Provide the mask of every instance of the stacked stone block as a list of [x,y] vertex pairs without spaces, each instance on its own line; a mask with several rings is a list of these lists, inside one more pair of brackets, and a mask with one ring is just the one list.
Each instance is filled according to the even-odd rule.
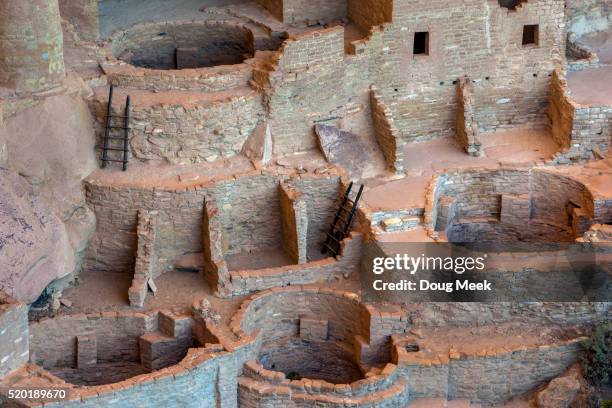
[[379,92],[377,88],[372,87],[370,93],[370,97],[374,130],[379,147],[382,151],[389,168],[393,170],[397,173],[401,173],[405,167],[403,165],[404,157],[403,149],[406,142],[400,137],[400,133],[395,125],[391,112],[385,104],[383,96]]
[[142,210],[138,212],[137,239],[138,242],[137,247],[133,281],[128,293],[131,306],[142,307],[143,305],[150,285],[154,285],[151,281],[159,275],[159,262],[156,245],[156,237],[157,233],[156,229],[158,212]]
[[457,139],[459,143],[470,156],[480,156],[481,145],[478,134],[478,124],[475,117],[475,104],[473,96],[473,85],[471,80],[466,77],[462,77],[457,82],[458,102],[456,131],[457,133]]
[[290,257],[295,264],[303,264],[307,262],[308,228],[308,220],[306,203],[302,198],[302,194],[295,189],[290,187],[283,183],[279,183],[279,193],[281,213],[281,227],[283,239],[282,241],[283,249]]
[[17,369],[28,362],[29,356],[28,315],[27,308],[25,304],[19,302],[0,291],[0,377],[4,376]]

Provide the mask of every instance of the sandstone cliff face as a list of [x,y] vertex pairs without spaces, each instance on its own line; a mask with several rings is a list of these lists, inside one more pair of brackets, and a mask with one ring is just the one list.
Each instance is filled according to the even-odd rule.
[[86,205],[81,182],[96,166],[92,121],[85,102],[77,95],[60,94],[40,100],[36,105],[5,119],[4,127],[0,127],[0,166],[10,170],[3,170],[0,182],[0,240],[5,240],[0,245],[0,288],[22,301],[29,302],[35,300],[45,287],[55,279],[66,276],[78,270],[82,253],[95,227],[95,217]]
[[59,219],[43,201],[35,195],[32,188],[23,177],[12,171],[0,168],[0,272],[0,290],[25,302],[32,302],[37,298],[49,282],[69,274],[75,268],[75,260],[65,227]]

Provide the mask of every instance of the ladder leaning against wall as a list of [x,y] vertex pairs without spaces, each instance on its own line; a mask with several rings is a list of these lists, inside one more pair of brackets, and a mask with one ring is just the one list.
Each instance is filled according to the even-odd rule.
[[[131,100],[129,95],[126,97],[125,112],[123,116],[119,115],[113,115],[112,110],[113,96],[114,88],[111,84],[109,92],[108,107],[103,138],[102,155],[102,168],[105,168],[109,162],[115,162],[122,163],[123,172],[127,170],[127,166],[129,159],[129,141]],[[122,158],[109,158],[109,154],[117,153],[122,151]],[[114,123],[113,119],[123,119],[123,125],[118,125]],[[123,131],[122,136],[115,136],[115,130]],[[122,142],[122,146],[118,146],[118,141]]]
[[350,194],[353,187],[353,182],[351,182],[348,187],[344,195],[341,203],[337,211],[326,235],[326,240],[322,247],[321,254],[329,253],[332,257],[337,257],[340,251],[342,242],[346,237],[350,231],[351,226],[361,197],[364,189],[364,185],[361,185],[354,200],[350,198]]

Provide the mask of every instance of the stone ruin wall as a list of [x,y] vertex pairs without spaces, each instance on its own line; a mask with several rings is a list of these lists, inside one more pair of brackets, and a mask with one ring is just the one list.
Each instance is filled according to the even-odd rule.
[[[550,233],[554,234],[557,229],[569,229],[579,236],[585,231],[573,231],[566,205],[571,202],[580,207],[582,212],[593,223],[600,223],[606,221],[595,217],[597,204],[589,190],[582,184],[570,178],[550,172],[505,169],[488,171],[459,171],[444,174],[433,183],[428,206],[426,210],[429,225],[437,230],[445,230],[455,219],[481,219],[494,218],[504,223],[508,222],[508,228],[524,228],[525,217],[537,223],[537,232],[548,231],[546,226],[550,226]],[[513,205],[524,200],[526,207]]]
[[0,291],[0,376],[4,376],[17,369],[29,361],[29,344],[30,340],[28,334],[28,306],[8,296],[4,293]]
[[[476,1],[443,7],[430,3],[394,2],[392,21],[371,27],[367,38],[350,43],[351,53],[345,54],[343,27],[332,27],[298,35],[286,41],[269,63],[254,63],[252,83],[263,98],[247,93],[236,102],[221,101],[198,108],[187,108],[158,106],[134,108],[143,111],[135,131],[137,135],[132,147],[136,156],[145,161],[198,162],[215,157],[228,157],[237,153],[239,146],[261,121],[267,120],[271,127],[277,155],[316,148],[313,124],[320,123],[351,126],[354,117],[369,114],[370,100],[369,88],[373,84],[379,88],[399,133],[400,146],[407,142],[455,135],[458,104],[456,81],[465,74],[474,82],[473,105],[478,132],[490,132],[521,126],[547,128],[553,69],[561,67],[565,60],[565,41],[557,40],[563,38],[564,16],[562,3],[551,0],[542,0],[524,4],[515,11],[510,11],[491,1],[484,6]],[[229,89],[243,82],[248,69],[241,68],[236,71],[209,72],[184,79],[219,89]],[[428,56],[412,56],[413,31],[429,31],[430,51]],[[161,73],[145,72],[156,83],[155,88],[181,89],[188,84],[181,78],[172,78]],[[539,45],[524,48],[520,45],[523,24],[539,24]],[[256,120],[239,121],[237,127],[215,122],[207,112],[223,113]],[[119,83],[137,83],[145,81],[125,70],[111,68],[111,80]],[[389,18],[389,11],[386,7],[383,18],[373,16],[370,22],[361,19],[360,25],[379,23]],[[183,147],[188,152],[179,157],[176,145]],[[203,131],[208,135],[204,140],[200,135]],[[221,141],[221,135],[232,142]],[[449,44],[451,38],[459,43]],[[196,147],[205,151],[198,154]]]
[[609,150],[612,140],[612,106],[587,106],[578,104],[573,100],[566,80],[560,71],[555,70],[553,77],[549,114],[551,121],[552,138],[564,149],[558,160],[566,163],[570,160],[590,159],[595,154],[600,155]]
[[[202,98],[183,104],[161,101],[150,104],[134,104],[131,113],[130,152],[132,158],[142,162],[182,164],[209,162],[222,158],[232,157],[239,154],[245,142],[263,118],[263,111],[260,95],[247,89],[244,93],[223,95],[218,99],[209,100]],[[106,113],[107,99],[93,103],[93,110],[98,122],[98,139],[101,144],[103,134],[103,118]],[[114,95],[113,115],[123,115],[125,107],[123,98]]]
[[[134,265],[134,255],[136,248],[136,235],[137,215],[139,210],[158,211],[157,222],[157,239],[166,244],[159,248],[158,258],[162,264],[168,265],[179,259],[182,255],[202,252],[202,232],[204,203],[208,197],[213,197],[220,212],[219,220],[222,228],[224,254],[231,255],[247,250],[261,250],[281,247],[281,217],[278,187],[280,181],[288,177],[265,171],[256,172],[209,185],[168,190],[130,187],[112,187],[90,182],[86,183],[88,203],[96,214],[98,226],[90,244],[86,258],[86,269],[132,273]],[[287,180],[304,194],[308,219],[308,244],[313,245],[319,243],[333,213],[333,205],[338,198],[339,190],[339,176],[328,175],[320,177],[304,177]]]
[[140,357],[138,338],[146,333],[157,330],[157,313],[141,314],[130,312],[125,313],[111,312],[102,312],[94,314],[75,314],[44,319],[40,321],[31,323],[29,328],[31,342],[30,347],[32,351],[32,362],[46,368],[61,367],[72,367],[77,365],[77,345],[76,338],[80,336],[95,336],[97,348],[97,363],[120,361],[134,362],[139,361]]
[[[449,399],[467,399],[475,401],[485,401],[490,404],[502,403],[518,395],[522,395],[545,382],[560,375],[577,360],[580,349],[579,341],[574,340],[551,345],[538,346],[517,350],[508,350],[502,349],[482,355],[452,355],[445,361],[415,362],[413,358],[399,359],[398,364],[399,375],[407,380],[411,391],[411,397],[441,397]],[[474,378],[483,379],[475,383]]]
[[[544,108],[550,92],[550,75],[555,67],[560,67],[565,59],[565,47],[563,39],[563,2],[549,0],[526,3],[515,12],[501,7],[495,2],[488,2],[483,6],[482,2],[472,1],[451,5],[427,1],[398,1],[393,4],[393,23],[385,25],[385,43],[388,48],[384,51],[385,71],[378,85],[386,96],[404,138],[420,140],[438,136],[453,136],[457,100],[454,83],[459,77],[466,75],[475,82],[474,97],[477,121],[481,129],[489,131],[508,126],[522,125],[522,113],[537,113],[537,124],[546,123],[546,112]],[[430,40],[428,56],[412,56],[412,43],[415,31],[428,31]],[[540,38],[538,47],[521,48],[523,24],[539,24]],[[450,44],[450,37],[456,41]]]

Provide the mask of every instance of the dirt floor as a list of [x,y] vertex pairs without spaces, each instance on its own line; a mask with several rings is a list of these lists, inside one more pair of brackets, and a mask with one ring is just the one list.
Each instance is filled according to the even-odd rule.
[[[198,273],[178,271],[170,271],[154,280],[159,291],[154,295],[149,292],[144,307],[140,310],[145,311],[160,309],[189,309],[195,300],[206,298],[210,301],[213,310],[222,316],[222,321],[227,323],[239,305],[248,296],[237,296],[230,299],[223,299],[213,296],[212,292],[202,276]],[[62,299],[68,300],[72,303],[71,307],[62,306],[56,314],[93,313],[105,311],[135,311],[129,304],[127,294],[134,274],[124,273],[114,273],[84,272],[79,275],[77,286],[69,288],[63,292]],[[351,277],[322,284],[324,286],[355,292],[359,292],[358,274],[354,273]],[[47,312],[31,316],[36,319],[50,314]]]
[[455,140],[450,138],[439,139],[416,144],[411,144],[406,147],[404,163],[407,177],[398,180],[378,178],[367,180],[364,200],[372,210],[391,210],[423,208],[425,204],[425,196],[426,190],[434,174],[448,169],[469,168],[475,167],[484,168],[497,168],[508,165],[514,166],[521,165],[527,166],[550,159],[560,149],[547,130],[516,129],[492,134],[481,135],[482,149],[483,153],[481,157],[468,156]]
[[568,73],[568,84],[572,94],[572,98],[578,103],[586,105],[608,105],[612,104],[612,32],[602,32],[583,37],[581,41],[592,48],[597,54],[599,58],[599,67],[575,72]]

